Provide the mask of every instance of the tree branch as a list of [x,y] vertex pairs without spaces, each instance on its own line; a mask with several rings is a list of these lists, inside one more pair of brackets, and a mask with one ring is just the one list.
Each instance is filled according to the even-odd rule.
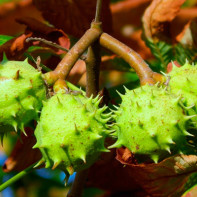
[[101,31],[97,26],[93,26],[88,30],[86,32],[81,38],[68,52],[60,62],[54,71],[44,74],[44,78],[47,82],[47,83],[51,85],[55,83],[58,79],[66,79],[70,71],[76,62],[88,47],[96,40],[97,40],[102,32]]
[[100,45],[104,47],[118,55],[122,57],[125,61],[129,63],[131,67],[133,67],[139,77],[141,85],[143,85],[147,83],[151,84],[155,84],[158,81],[164,81],[164,79],[163,75],[153,72],[148,65],[141,57],[140,55],[130,48],[121,42],[109,35],[105,33],[103,33],[100,37]]

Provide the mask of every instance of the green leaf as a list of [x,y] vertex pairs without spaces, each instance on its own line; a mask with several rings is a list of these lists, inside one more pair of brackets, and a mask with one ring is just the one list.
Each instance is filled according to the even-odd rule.
[[174,59],[177,60],[182,66],[185,63],[186,59],[191,63],[196,62],[197,60],[197,49],[187,46],[185,46],[179,43],[180,44],[175,45],[174,48],[175,56],[174,54]]
[[2,35],[0,35],[0,46],[4,44],[6,42],[13,38],[12,36]]
[[152,53],[157,59],[159,62],[159,70],[165,71],[166,69],[166,67],[170,61],[174,59],[173,56],[173,49],[172,45],[166,42],[162,41],[157,41],[159,42],[149,39],[145,38],[146,45],[149,47]]

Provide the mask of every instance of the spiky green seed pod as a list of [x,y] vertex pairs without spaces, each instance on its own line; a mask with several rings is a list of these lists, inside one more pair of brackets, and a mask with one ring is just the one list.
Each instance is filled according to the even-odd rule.
[[40,73],[35,69],[26,61],[7,61],[0,65],[0,93],[1,91],[0,98],[0,131],[1,135],[7,132],[19,129],[24,131],[24,126],[28,124],[32,120],[38,120],[38,112],[42,106],[42,100],[46,100],[46,89]]
[[[183,98],[186,104],[188,111],[189,115],[196,115],[197,113],[197,70],[197,66],[191,65],[187,62],[181,67],[176,67],[174,64],[172,71],[166,76],[169,77],[169,84],[166,84],[169,86],[169,90],[174,94],[178,96],[181,95]],[[194,124],[197,129],[197,118],[193,118],[192,121]]]
[[135,157],[142,156],[146,158],[151,158],[154,162],[158,162],[159,159],[162,159],[168,155],[170,155],[171,151],[175,153],[183,152],[187,146],[186,136],[190,134],[186,130],[187,126],[187,122],[191,117],[185,115],[185,111],[183,109],[179,104],[180,97],[178,98],[172,95],[166,90],[160,87],[160,88],[155,85],[153,86],[146,85],[131,91],[127,90],[125,95],[121,95],[122,101],[121,105],[115,113],[114,117],[116,122],[116,126],[115,127],[116,131],[114,135],[118,135],[118,139],[115,144],[111,146],[111,148],[115,147],[117,148],[123,146],[127,147],[130,151],[137,156]]
[[108,128],[107,123],[110,118],[110,114],[106,114],[102,113],[108,108],[106,106],[99,108],[98,106],[100,101],[98,97],[94,98],[88,98],[80,94],[75,95],[71,94],[58,93],[52,97],[45,103],[41,113],[40,121],[35,131],[37,142],[34,148],[39,148],[43,156],[41,162],[45,162],[45,167],[55,169],[56,167],[71,175],[75,171],[79,171],[89,167],[98,157],[99,153],[109,151],[104,146],[104,142],[107,135],[111,132]]

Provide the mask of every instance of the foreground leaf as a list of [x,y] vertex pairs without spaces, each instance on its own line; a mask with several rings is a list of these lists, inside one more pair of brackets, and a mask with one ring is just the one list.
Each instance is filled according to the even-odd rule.
[[[33,42],[26,43],[26,39],[30,37],[37,37],[46,39],[50,41],[55,42],[63,47],[67,48],[67,50],[70,46],[70,41],[68,37],[62,30],[56,29],[47,25],[44,24],[37,20],[27,17],[29,18],[23,18],[17,19],[18,22],[27,26],[26,31],[26,32],[21,35],[17,37],[12,39],[0,46],[0,61],[1,61],[3,57],[3,53],[5,53],[8,59],[15,60],[19,60],[24,59],[23,54],[24,56],[24,52],[31,46],[34,45],[38,45],[38,42]],[[62,51],[52,47],[51,48],[58,54],[62,53]],[[43,46],[42,43],[41,46]]]
[[32,149],[36,142],[36,140],[34,136],[34,133],[32,129],[28,127],[29,128],[25,128],[25,133],[26,131],[27,135],[26,137],[22,132],[21,135],[21,139],[18,139],[10,155],[3,165],[3,171],[7,173],[13,171],[21,171],[28,167],[39,160],[42,156],[39,150],[37,149]]
[[[72,35],[78,37],[82,36],[85,31],[90,28],[90,25],[94,18],[95,13],[96,9],[96,0],[63,0],[65,1],[59,0],[33,0],[33,1],[35,5],[42,13],[43,17],[56,27],[62,29],[67,33]],[[109,5],[110,1],[109,0],[105,0],[104,2],[103,0],[102,14],[103,30],[106,32],[111,32],[112,26],[110,8],[109,10]]]
[[161,36],[163,37],[164,31],[168,36],[169,34],[169,30],[167,26],[166,27],[166,22],[168,22],[172,21],[179,11],[180,10],[180,6],[186,1],[184,0],[175,1],[173,0],[153,0],[149,7],[146,10],[143,17],[143,24],[145,35],[148,38],[153,38],[156,36],[158,37]]
[[[162,196],[181,196],[185,191],[185,185],[188,181],[189,177],[192,173],[197,171],[197,156],[193,155],[176,155],[168,158],[157,164],[153,163],[149,164],[134,164],[130,162],[129,158],[133,155],[127,151],[129,149],[121,148],[117,150],[117,160],[128,167],[129,167],[128,174],[129,178],[135,180],[147,193],[154,197],[155,196],[159,197]],[[125,157],[125,151],[128,152]]]

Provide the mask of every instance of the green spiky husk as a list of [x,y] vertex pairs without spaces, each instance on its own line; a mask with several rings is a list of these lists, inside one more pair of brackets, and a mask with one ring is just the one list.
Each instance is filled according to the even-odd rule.
[[58,168],[70,174],[71,174],[75,171],[79,171],[89,167],[98,157],[101,152],[109,151],[104,146],[105,137],[110,133],[107,124],[110,118],[110,114],[103,114],[107,107],[100,108],[98,107],[99,103],[98,97],[94,99],[86,97],[80,94],[77,95],[58,93],[47,101],[42,109],[40,121],[35,131],[37,142],[34,148],[39,148],[43,155],[42,160],[45,164],[46,168]]
[[186,131],[187,125],[187,121],[190,117],[185,116],[185,112],[179,103],[180,98],[175,97],[161,87],[145,85],[132,91],[127,90],[125,95],[122,95],[122,102],[120,106],[116,112],[114,117],[116,122],[115,128],[118,138],[117,142],[110,147],[118,147],[125,146],[133,153],[138,157],[140,155],[146,158],[151,158],[155,162],[171,154],[170,152],[176,153],[183,152],[187,146],[186,136],[190,134]]
[[[188,112],[189,115],[196,115],[197,113],[197,85],[196,80],[197,82],[197,66],[195,65],[191,65],[187,62],[181,67],[176,67],[174,64],[172,71],[166,76],[169,77],[170,77],[168,87],[169,85],[169,90],[174,94],[178,96],[180,95],[182,96],[184,100],[183,101],[189,109]],[[197,129],[197,118],[193,118],[192,121],[192,122],[195,126]]]
[[0,93],[1,91],[0,98],[0,132],[2,135],[7,132],[14,130],[20,129],[20,130],[24,131],[24,127],[32,120],[38,120],[38,112],[42,106],[42,100],[46,100],[46,89],[40,72],[35,69],[26,61],[7,61],[0,65]]

